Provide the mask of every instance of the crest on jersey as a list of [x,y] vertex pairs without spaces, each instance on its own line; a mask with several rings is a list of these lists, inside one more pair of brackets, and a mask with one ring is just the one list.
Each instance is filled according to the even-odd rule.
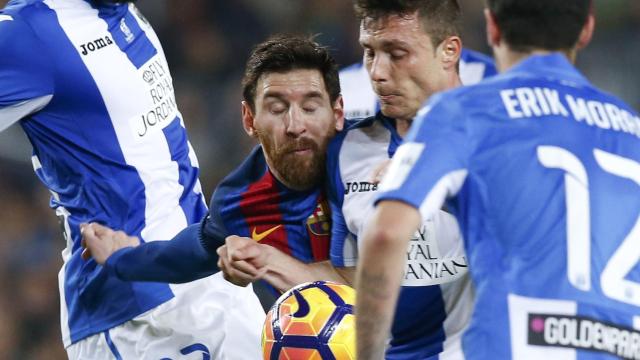
[[329,207],[326,201],[323,200],[318,202],[318,204],[314,211],[311,215],[307,220],[307,227],[311,234],[318,236],[329,236],[331,228],[331,223]]

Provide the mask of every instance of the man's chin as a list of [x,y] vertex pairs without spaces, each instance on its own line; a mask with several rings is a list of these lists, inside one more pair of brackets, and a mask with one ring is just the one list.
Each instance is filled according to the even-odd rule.
[[410,119],[414,117],[415,113],[416,112],[412,112],[404,106],[393,105],[387,104],[381,104],[380,110],[384,116],[394,119]]

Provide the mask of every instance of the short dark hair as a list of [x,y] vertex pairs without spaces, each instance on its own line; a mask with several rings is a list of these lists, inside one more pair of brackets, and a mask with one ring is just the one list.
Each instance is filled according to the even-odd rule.
[[591,10],[592,0],[487,0],[488,8],[493,15],[505,41],[513,51],[528,52],[534,49],[557,50],[565,50],[570,49],[577,43],[579,36]]
[[425,32],[430,36],[434,48],[436,47],[449,36],[459,36],[460,32],[461,11],[457,0],[354,0],[354,8],[358,19],[362,20],[368,18],[377,19],[391,15],[405,16],[417,12],[422,22]]
[[244,99],[254,111],[257,81],[264,73],[282,73],[297,69],[307,69],[318,70],[322,76],[332,104],[337,100],[340,94],[340,87],[337,64],[327,48],[318,44],[310,37],[295,35],[285,35],[281,34],[273,36],[256,46],[251,53],[247,62],[242,83]]

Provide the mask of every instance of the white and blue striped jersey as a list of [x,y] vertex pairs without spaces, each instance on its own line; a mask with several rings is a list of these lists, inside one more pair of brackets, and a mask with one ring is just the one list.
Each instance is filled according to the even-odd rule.
[[[379,103],[371,85],[370,79],[366,69],[361,62],[343,68],[339,73],[340,78],[341,92],[344,99],[344,103],[345,117],[351,119],[360,118],[364,118],[375,115],[379,109]],[[459,65],[459,73],[461,80],[464,85],[468,85],[475,84],[485,78],[495,75],[497,72],[493,59],[487,55],[468,49],[462,49]]]
[[529,56],[503,74],[474,86],[460,88],[438,95],[420,112],[405,142],[398,150],[381,185],[383,193],[378,200],[399,200],[415,207],[425,218],[437,211],[445,200],[460,224],[477,297],[471,323],[461,339],[466,359],[640,359],[640,119],[635,111],[618,99],[595,88],[560,54]]
[[[392,328],[392,338],[386,354],[386,359],[445,359],[460,353],[460,340],[471,314],[473,294],[461,237],[455,217],[441,210],[437,215],[425,220],[412,238],[408,248],[403,284]],[[367,222],[373,214],[373,203],[378,191],[378,186],[370,181],[374,170],[393,156],[402,141],[396,130],[394,120],[385,117],[379,112],[377,116],[368,118],[352,125],[336,136],[330,144],[327,157],[329,198],[332,211],[332,233],[330,255],[333,266],[356,266],[358,255],[357,239],[362,235]]]
[[64,264],[59,275],[63,341],[67,345],[129,320],[172,298],[173,294],[168,284],[125,282],[108,273],[93,260],[82,261],[81,254],[79,223],[94,221],[139,237],[144,241],[170,239],[189,224],[200,221],[207,211],[198,180],[198,163],[187,138],[182,118],[176,106],[172,82],[162,48],[154,31],[133,5],[77,0],[11,0],[0,14],[0,129],[19,120],[33,147],[33,163],[37,175],[52,193],[51,205],[63,220],[67,245],[62,253]]

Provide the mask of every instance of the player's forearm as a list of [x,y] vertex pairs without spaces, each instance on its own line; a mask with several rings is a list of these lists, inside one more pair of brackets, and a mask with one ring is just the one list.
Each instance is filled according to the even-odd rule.
[[264,277],[265,280],[281,292],[286,291],[295,286],[301,283],[323,280],[341,283],[347,283],[346,279],[338,273],[328,261],[306,264],[272,247],[270,250],[268,265],[268,270]]
[[406,259],[406,251],[408,240],[412,233],[417,227],[420,221],[419,213],[405,204],[394,202],[386,202],[379,206],[369,226],[365,231],[362,244],[356,277],[356,319],[357,351],[359,359],[365,359],[378,360],[383,358],[391,327]]
[[402,251],[398,251],[397,247],[380,245],[389,243],[389,239],[380,239],[390,235],[382,234],[376,236],[363,239],[364,245],[361,254],[356,275],[356,318],[358,355],[358,359],[373,359],[378,360],[383,358],[385,349],[389,335],[402,274],[404,255]]
[[182,283],[196,280],[210,275],[218,271],[216,264],[217,260],[217,254],[206,250],[202,243],[202,236],[200,232],[202,224],[198,223],[190,226],[183,230],[170,241],[156,241],[143,244],[139,246],[120,249],[107,259],[105,266],[119,278],[128,281],[148,281],[172,283]]

